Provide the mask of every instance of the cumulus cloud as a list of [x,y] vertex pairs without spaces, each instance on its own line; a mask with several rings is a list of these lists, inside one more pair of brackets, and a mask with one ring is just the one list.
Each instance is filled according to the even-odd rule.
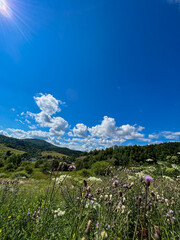
[[6,132],[8,131],[0,130],[0,135],[8,136],[10,135]]
[[51,129],[49,131],[51,135],[56,136],[63,136],[68,128],[68,122],[61,117],[52,117],[52,115],[56,114],[56,113],[61,111],[61,110],[59,106],[60,105],[66,104],[65,103],[55,98],[50,94],[40,94],[40,97],[34,97],[36,103],[39,108],[40,108],[41,112],[39,113],[37,113],[27,112],[27,116],[28,116],[34,119],[36,123],[38,123],[40,127],[44,127],[49,128]]
[[40,94],[40,97],[34,97],[35,101],[37,105],[40,109],[40,110],[46,114],[51,116],[52,115],[56,113],[57,112],[61,111],[60,106],[59,108],[59,104],[63,104],[62,103],[61,101],[56,99],[50,94]]
[[139,127],[128,125],[130,124],[119,126],[121,127],[116,126],[116,123],[114,118],[112,118],[105,116],[101,124],[93,127],[88,129],[92,136],[102,138],[108,139],[109,138],[117,140],[128,139],[137,139],[144,138],[144,134],[140,133],[144,128],[140,126]]
[[148,138],[149,137],[151,139],[155,139],[164,138],[168,140],[180,140],[180,132],[164,131],[162,131],[156,134],[155,133],[153,134],[149,134]]
[[73,132],[74,136],[83,137],[85,137],[83,138],[87,137],[87,130],[88,130],[87,126],[82,123],[78,124],[75,124],[77,125],[73,128]]
[[50,137],[50,136],[49,132],[41,131],[42,130],[32,131],[26,131],[19,129],[14,129],[8,128],[9,136],[12,137],[21,139],[30,138],[37,138],[46,139]]
[[[58,115],[61,111],[60,105],[66,104],[61,101],[56,99],[53,95],[49,94],[41,94],[37,97],[34,97],[35,102],[39,108],[39,112],[35,113],[29,112],[22,112],[19,117],[24,121],[18,120],[18,121],[24,124],[23,127],[28,129],[30,129],[26,131],[21,129],[14,129],[10,128],[5,130],[7,131],[0,130],[0,134],[13,137],[22,139],[27,138],[38,138],[43,139],[55,145],[62,147],[66,147],[77,150],[88,151],[95,149],[100,149],[110,147],[116,145],[120,145],[124,143],[127,145],[134,142],[133,140],[140,142],[152,143],[161,142],[162,139],[169,140],[180,140],[180,132],[162,131],[158,133],[153,133],[148,135],[148,137],[143,133],[144,127],[136,125],[124,124],[126,125],[117,125],[115,119],[104,115],[104,117],[100,124],[93,126],[88,126],[82,123],[77,124],[71,128],[66,120]],[[44,131],[40,130],[45,127]]]

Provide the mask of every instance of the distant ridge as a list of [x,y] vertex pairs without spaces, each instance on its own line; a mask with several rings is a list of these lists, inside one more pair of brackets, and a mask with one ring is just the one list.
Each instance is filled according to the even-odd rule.
[[52,144],[45,141],[46,140],[34,139],[18,139],[10,137],[4,136],[5,135],[0,135],[0,144],[2,144],[7,147],[26,152],[26,154],[33,156],[37,156],[39,154],[44,151],[52,151],[63,154],[68,156],[72,156],[73,155],[77,156],[82,153],[81,151],[71,150],[72,149],[58,147]]

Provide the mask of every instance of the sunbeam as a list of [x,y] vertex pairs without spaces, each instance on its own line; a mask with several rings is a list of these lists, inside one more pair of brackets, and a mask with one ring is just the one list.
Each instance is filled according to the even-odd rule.
[[37,22],[34,18],[37,7],[37,1],[33,1],[29,0],[25,1],[21,0],[0,0],[0,29],[1,33],[6,34],[6,32],[13,31],[17,31],[27,40],[31,39],[31,36],[33,32],[33,28],[35,24],[35,22],[37,26]]

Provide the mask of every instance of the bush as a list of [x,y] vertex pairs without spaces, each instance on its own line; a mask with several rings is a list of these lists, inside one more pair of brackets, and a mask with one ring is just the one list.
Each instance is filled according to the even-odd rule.
[[92,176],[91,170],[83,169],[78,171],[77,170],[76,175],[79,176],[84,177],[88,177]]
[[32,167],[27,165],[25,168],[25,169],[28,174],[32,174],[33,172],[33,168]]
[[13,174],[12,177],[13,178],[29,178],[29,175],[25,172],[17,172]]
[[21,167],[25,167],[31,164],[31,162],[27,161],[22,161],[21,163]]
[[41,172],[43,172],[44,174],[48,174],[51,169],[51,163],[49,162],[45,162],[45,163],[41,165],[41,170],[40,168]]
[[4,169],[7,170],[14,170],[15,167],[13,163],[7,163],[9,164],[5,165]]
[[179,172],[177,169],[171,168],[167,168],[165,172],[165,175],[172,177],[174,177],[178,176]]
[[107,162],[103,161],[99,161],[95,163],[91,166],[91,168],[92,170],[95,175],[108,175],[110,173],[110,169],[109,168],[110,164]]
[[3,159],[0,159],[0,168],[3,167],[4,167],[4,163]]
[[0,178],[4,178],[8,176],[4,173],[0,173]]

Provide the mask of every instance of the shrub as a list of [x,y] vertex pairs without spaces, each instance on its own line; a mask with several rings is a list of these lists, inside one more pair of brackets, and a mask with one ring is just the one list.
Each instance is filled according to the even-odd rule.
[[25,168],[25,169],[28,174],[32,174],[33,172],[33,168],[32,167],[27,165]]
[[5,165],[4,169],[7,170],[14,170],[15,167],[13,163],[7,163],[9,164]]
[[25,172],[17,172],[13,174],[12,177],[13,178],[29,178],[29,175]]
[[41,165],[41,172],[43,172],[45,174],[49,173],[49,172],[51,169],[51,163],[49,162],[45,162],[45,163]]
[[4,173],[0,173],[0,178],[5,178],[7,175]]
[[4,163],[3,159],[0,159],[0,168],[3,167],[4,167]]
[[109,168],[110,164],[107,162],[103,161],[99,161],[95,163],[91,166],[91,168],[92,170],[95,175],[108,175],[110,173],[110,169]]
[[76,172],[77,177],[78,176],[85,177],[90,177],[92,175],[91,170],[83,169],[82,169]]
[[172,177],[176,177],[178,175],[179,171],[173,168],[167,168],[165,172],[166,175]]

